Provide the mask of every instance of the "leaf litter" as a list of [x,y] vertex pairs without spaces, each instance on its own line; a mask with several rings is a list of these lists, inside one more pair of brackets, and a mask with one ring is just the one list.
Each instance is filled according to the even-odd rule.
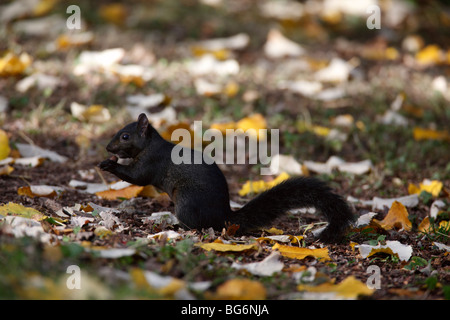
[[[7,89],[2,94],[0,144],[2,204],[0,208],[0,254],[11,263],[0,268],[3,279],[10,285],[1,298],[96,298],[255,299],[308,298],[354,299],[364,296],[375,299],[404,298],[423,299],[448,298],[448,217],[449,213],[448,156],[448,113],[442,111],[449,100],[449,88],[445,73],[450,62],[448,48],[438,42],[440,37],[425,40],[420,34],[406,35],[400,45],[385,35],[363,42],[351,38],[347,17],[364,17],[365,6],[350,7],[336,1],[318,1],[316,5],[287,1],[285,7],[269,0],[243,15],[265,21],[258,32],[239,19],[223,20],[229,30],[220,30],[221,25],[205,23],[200,29],[181,17],[180,21],[200,35],[195,41],[179,30],[169,16],[159,21],[175,36],[161,45],[157,32],[145,43],[139,33],[149,19],[126,13],[147,7],[138,1],[134,9],[126,4],[91,6],[96,17],[78,33],[68,34],[54,26],[50,33],[40,33],[40,45],[21,36],[40,31],[36,26],[61,24],[60,8],[56,1],[13,1],[3,6],[0,20],[13,26],[18,43],[0,55],[0,84]],[[350,199],[361,218],[343,243],[325,246],[315,241],[310,232],[322,219],[308,210],[300,215],[291,213],[276,222],[277,235],[265,230],[237,238],[231,227],[220,232],[211,230],[183,230],[173,215],[173,205],[163,193],[135,186],[114,185],[114,177],[80,173],[102,160],[106,139],[127,120],[144,110],[160,131],[183,120],[207,119],[209,127],[221,129],[282,129],[282,155],[273,158],[272,177],[261,180],[251,168],[225,169],[233,201],[242,203],[291,175],[320,175]],[[88,283],[80,292],[66,290],[66,263],[79,264]],[[402,1],[397,2],[402,10],[387,9],[386,27],[399,28],[405,16],[417,22],[421,18]],[[382,271],[382,289],[369,290],[367,268],[375,263]],[[220,0],[217,21],[234,11]],[[31,263],[21,265],[20,252],[27,252]],[[130,39],[138,39],[144,49],[130,45]],[[333,38],[332,33],[342,33],[342,38]],[[131,34],[128,26],[137,27]],[[201,11],[207,4],[197,5]]]

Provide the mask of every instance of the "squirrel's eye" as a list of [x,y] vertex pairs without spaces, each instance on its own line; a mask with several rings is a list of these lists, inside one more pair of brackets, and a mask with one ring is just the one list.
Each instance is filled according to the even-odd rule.
[[124,134],[123,133],[121,137],[122,139],[123,140],[128,140],[130,138],[129,134],[125,133]]

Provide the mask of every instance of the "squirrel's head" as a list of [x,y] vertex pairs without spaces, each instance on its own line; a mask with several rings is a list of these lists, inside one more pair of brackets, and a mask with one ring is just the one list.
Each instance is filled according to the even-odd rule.
[[130,123],[116,133],[112,140],[109,143],[106,148],[107,151],[115,155],[119,159],[134,159],[148,144],[150,142],[151,136],[154,130],[150,124],[146,115],[143,113],[139,115],[137,122]]

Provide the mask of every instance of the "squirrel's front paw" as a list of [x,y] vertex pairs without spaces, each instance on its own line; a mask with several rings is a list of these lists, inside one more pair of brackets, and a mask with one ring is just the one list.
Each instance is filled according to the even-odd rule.
[[102,170],[112,172],[117,166],[117,162],[114,161],[110,159],[108,159],[103,161],[97,166]]

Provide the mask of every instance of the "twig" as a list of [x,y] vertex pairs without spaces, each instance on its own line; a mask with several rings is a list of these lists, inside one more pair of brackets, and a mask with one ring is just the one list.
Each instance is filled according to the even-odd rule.
[[98,166],[94,167],[97,173],[100,177],[104,185],[105,184],[107,186],[109,186],[109,182],[108,184],[104,177],[102,173],[98,167],[96,167]]

